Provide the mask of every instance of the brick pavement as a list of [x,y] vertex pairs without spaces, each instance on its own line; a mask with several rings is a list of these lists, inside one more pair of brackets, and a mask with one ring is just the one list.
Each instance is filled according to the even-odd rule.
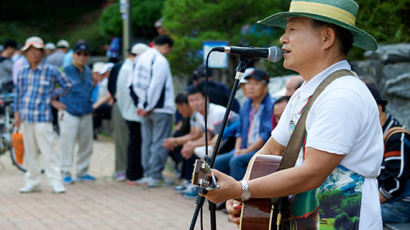
[[[8,156],[4,155],[0,157],[0,230],[12,230],[16,229],[31,230],[56,229],[60,230],[95,229],[101,230],[116,229],[171,229],[189,229],[190,222],[195,208],[194,200],[189,200],[184,198],[170,187],[150,189],[139,186],[132,186],[122,183],[112,181],[111,177],[114,166],[114,146],[112,142],[107,140],[100,140],[94,142],[94,153],[90,169],[90,173],[97,176],[98,181],[89,183],[77,183],[66,186],[67,192],[63,194],[53,194],[47,184],[44,175],[42,181],[43,189],[41,193],[27,194],[19,194],[18,190],[23,184],[23,174],[12,166]],[[227,215],[217,210],[217,221],[218,229],[237,229],[235,225],[227,222]],[[207,205],[204,205],[204,229],[210,229]],[[198,217],[196,229],[200,229]]]

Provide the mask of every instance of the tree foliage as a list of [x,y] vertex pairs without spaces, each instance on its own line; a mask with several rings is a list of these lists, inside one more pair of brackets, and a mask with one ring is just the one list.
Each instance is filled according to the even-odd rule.
[[40,37],[47,41],[55,41],[64,37],[66,31],[72,29],[71,25],[76,24],[83,16],[95,11],[101,9],[105,0],[91,0],[87,1],[79,0],[44,0],[38,1],[16,0],[2,0],[0,3],[0,44],[6,39],[14,39],[22,45],[27,37],[35,35]]
[[[172,67],[174,73],[189,75],[195,67],[202,62],[202,57],[201,53],[203,41],[215,40],[226,41],[231,45],[262,46],[266,47],[272,45],[278,44],[278,35],[277,30],[259,25],[255,25],[257,21],[266,17],[274,13],[288,8],[288,1],[280,0],[275,1],[269,0],[243,0],[239,1],[223,0],[167,0],[164,6],[163,15],[165,19],[164,26],[176,40],[173,51],[169,56]],[[250,30],[246,31],[247,27]]]
[[[358,13],[356,21],[357,26],[375,37],[379,44],[383,44],[406,43],[410,42],[410,19],[408,16],[410,13],[410,0],[356,0],[360,7]],[[363,51],[358,48],[354,48],[350,54],[348,59],[363,59]]]
[[[153,38],[156,34],[155,28],[153,26],[154,22],[161,17],[161,12],[164,0],[131,0],[131,15],[132,25],[131,25],[133,37],[141,39],[149,40]],[[121,2],[117,1],[105,9],[99,21],[100,28],[100,32],[105,35],[116,36],[122,36],[122,19],[120,11],[120,3]]]

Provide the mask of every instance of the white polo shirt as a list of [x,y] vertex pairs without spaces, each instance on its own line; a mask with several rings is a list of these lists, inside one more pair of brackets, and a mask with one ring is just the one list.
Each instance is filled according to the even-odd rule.
[[[220,105],[209,103],[209,107],[207,117],[207,127],[208,131],[212,136],[218,134],[221,128],[223,120],[226,110],[226,108]],[[190,120],[191,127],[197,127],[201,128],[201,130],[205,132],[205,123],[204,116],[198,112],[194,112],[193,115]],[[228,118],[227,125],[228,126],[237,120],[238,116],[236,113],[231,111]]]
[[[366,85],[354,76],[344,76],[331,83],[321,94],[314,103],[308,115],[306,122],[307,137],[305,146],[331,153],[346,155],[340,165],[352,172],[364,177],[362,189],[359,229],[382,229],[379,200],[377,186],[377,177],[379,173],[383,155],[383,136],[379,120],[377,105]],[[282,145],[286,146],[304,107],[320,83],[333,72],[342,69],[352,69],[346,60],[334,64],[318,74],[308,82],[303,84],[293,95],[283,113],[278,125],[272,132],[272,138]],[[303,160],[303,150],[301,150],[296,166],[302,165]]]

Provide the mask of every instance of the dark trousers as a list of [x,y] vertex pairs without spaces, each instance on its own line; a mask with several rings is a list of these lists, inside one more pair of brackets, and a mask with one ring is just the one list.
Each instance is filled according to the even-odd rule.
[[103,118],[104,119],[109,120],[111,119],[112,108],[113,107],[107,104],[103,104],[100,106],[95,110],[94,111],[93,118],[93,122],[94,130],[95,130],[101,127]]
[[194,166],[195,160],[198,159],[194,154],[188,159],[183,159],[182,163],[181,176],[182,179],[185,179],[190,181],[192,179],[192,175]]
[[142,141],[141,136],[141,126],[140,122],[128,121],[127,120],[127,124],[129,129],[129,140],[127,154],[128,159],[127,162],[127,166],[126,175],[129,180],[135,180],[139,179],[143,177],[143,169],[141,163],[141,145]]

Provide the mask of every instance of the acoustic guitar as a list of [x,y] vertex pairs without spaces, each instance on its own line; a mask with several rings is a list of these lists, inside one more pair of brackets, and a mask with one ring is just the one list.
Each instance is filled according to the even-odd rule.
[[[240,228],[242,230],[262,230],[279,229],[278,227],[282,218],[283,213],[278,206],[286,205],[276,199],[266,199],[252,198],[242,203],[241,213]],[[282,157],[273,155],[264,155],[258,154],[250,164],[250,174],[245,175],[245,179],[250,180],[274,173],[278,168],[281,161]],[[216,180],[210,172],[210,167],[204,160],[200,159],[195,162],[192,180],[192,184],[200,187],[206,190],[209,190],[217,188]]]

